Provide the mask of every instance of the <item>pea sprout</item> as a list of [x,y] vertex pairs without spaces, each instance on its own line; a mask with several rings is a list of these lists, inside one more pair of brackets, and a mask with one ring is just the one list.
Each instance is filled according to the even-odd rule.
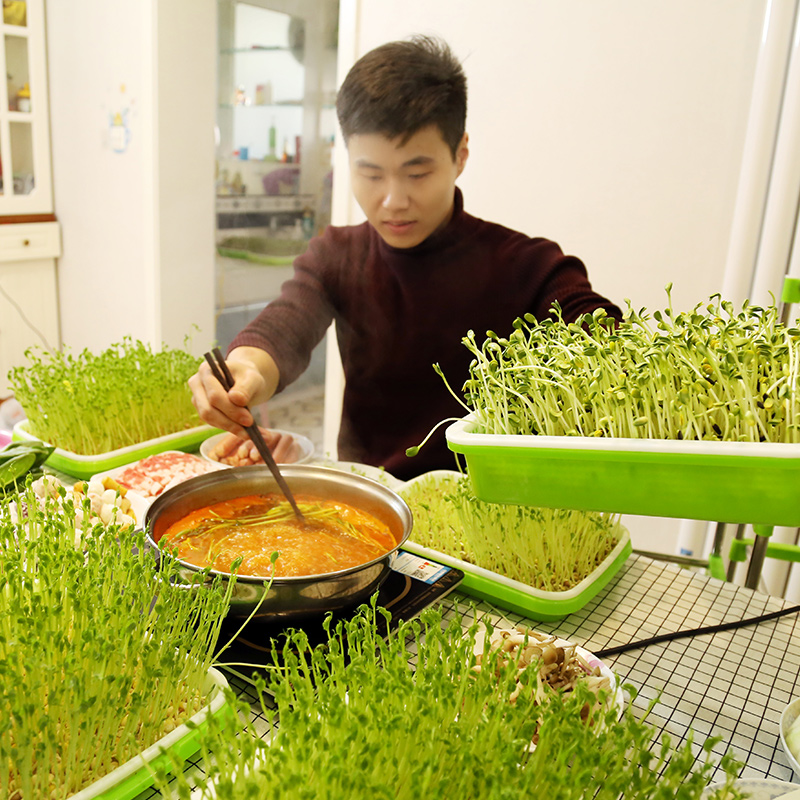
[[[530,686],[539,663],[529,666],[530,675],[521,675],[514,660],[504,661],[497,650],[487,654],[482,670],[476,671],[475,645],[491,636],[491,628],[475,620],[465,631],[459,615],[446,619],[441,609],[428,607],[418,618],[402,622],[382,638],[375,620],[391,616],[372,602],[347,621],[327,622],[327,642],[313,648],[302,630],[290,631],[266,679],[260,679],[256,687],[259,722],[253,721],[248,703],[240,701],[240,714],[249,719],[244,734],[235,718],[213,718],[200,734],[205,775],[180,773],[171,784],[162,772],[155,783],[168,797],[232,800],[267,797],[273,800],[363,798],[398,800],[438,797],[484,800],[544,796],[601,800],[680,798],[699,800],[718,766],[729,793],[711,792],[708,798],[743,797],[732,786],[740,767],[729,752],[716,761],[713,738],[697,748],[690,740],[674,748],[665,734],[653,753],[655,730],[649,721],[637,719],[630,704],[620,718],[613,704],[603,703],[580,681],[570,693],[549,692],[542,702],[533,691],[520,691],[514,701],[510,698],[519,680]],[[531,752],[530,744],[538,730],[538,746]]]
[[765,309],[745,301],[739,311],[717,294],[689,311],[677,312],[671,306],[670,285],[666,287],[670,305],[662,311],[634,310],[629,301],[619,326],[600,309],[571,323],[564,322],[557,304],[552,319],[537,321],[531,314],[516,320],[508,338],[490,331],[480,345],[473,330],[462,341],[474,356],[463,391],[465,408],[474,413],[478,433],[796,443],[800,440],[800,327],[781,323],[775,303]]
[[413,542],[544,591],[567,591],[595,570],[619,542],[620,534],[619,515],[603,513],[488,503],[478,499],[466,477],[433,475],[419,479],[401,492],[414,516]]
[[203,691],[222,621],[227,610],[233,581],[226,588],[219,580],[195,592],[178,585],[178,565],[164,558],[158,582],[152,553],[147,550],[143,531],[134,533],[114,522],[107,526],[77,522],[73,501],[64,494],[59,504],[51,497],[42,504],[31,489],[0,502],[0,698],[0,798],[66,798],[137,755],[208,703]]
[[96,355],[86,349],[76,356],[68,348],[53,353],[33,347],[25,351],[29,364],[12,369],[8,376],[10,387],[27,416],[27,430],[32,436],[71,452],[83,455],[95,455],[194,427],[202,424],[192,404],[187,382],[201,361],[183,350],[164,347],[158,352],[141,342],[127,337]]

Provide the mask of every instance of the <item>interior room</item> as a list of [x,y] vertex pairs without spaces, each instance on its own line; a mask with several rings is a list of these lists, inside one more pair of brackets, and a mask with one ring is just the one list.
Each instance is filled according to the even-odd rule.
[[[62,514],[87,564],[117,563],[97,530],[157,557],[170,585],[191,586],[175,603],[173,628],[136,628],[156,608],[117,625],[160,640],[196,668],[166,674],[197,686],[183,708],[141,740],[129,725],[115,735],[129,749],[92,756],[52,714],[20,716],[10,694],[0,701],[0,717],[23,720],[0,732],[0,799],[40,798],[37,771],[49,770],[53,798],[259,797],[278,762],[279,718],[298,740],[315,737],[291,715],[313,695],[322,728],[350,732],[347,709],[326,696],[354,697],[353,714],[407,714],[381,682],[394,655],[427,676],[433,632],[456,618],[476,641],[463,652],[471,687],[495,648],[518,666],[514,701],[542,716],[532,741],[518,712],[500,712],[492,730],[526,740],[514,786],[547,790],[562,779],[525,777],[543,760],[549,690],[577,699],[583,690],[554,685],[550,657],[598,681],[587,709],[615,709],[592,735],[630,744],[634,724],[649,724],[649,750],[665,734],[689,755],[648,766],[640,794],[631,776],[604,774],[614,755],[598,756],[591,788],[620,787],[614,796],[649,797],[678,777],[694,797],[790,797],[800,781],[800,499],[795,488],[800,461],[800,325],[800,0],[509,0],[493,5],[470,0],[84,0],[4,0],[2,51],[8,79],[0,94],[0,543],[0,594],[42,620],[33,581],[4,579],[35,567],[23,540],[43,542]],[[407,129],[400,98],[388,124],[347,114],[341,86],[380,47],[423,37],[446,43],[466,81],[465,121],[451,143],[440,107],[423,126]],[[460,316],[462,294],[502,297],[507,251],[468,244],[484,220],[499,238],[557,248],[559,268],[584,270],[597,303],[581,318],[536,320],[532,303],[494,332],[483,323],[494,315]],[[477,778],[445,758],[438,773],[403,743],[385,752],[353,726],[351,749],[323,742],[297,769],[314,797],[375,796],[371,773],[398,782],[385,796],[415,797]],[[448,291],[397,289],[408,315],[383,312],[383,275],[441,245],[444,235],[495,270],[483,290],[470,264]],[[385,219],[402,172],[407,217],[424,212],[424,134],[445,154],[447,215],[418,242],[398,244],[403,223]],[[287,574],[289,540],[219,561],[241,528],[216,521],[264,485],[277,499],[240,513],[300,527],[298,572]],[[327,502],[347,505],[338,523],[365,547],[360,514],[373,513],[391,544],[347,566],[306,566],[332,514]],[[457,410],[427,425],[448,458],[425,469],[432,447],[417,421],[435,414],[426,381],[387,401],[408,350]],[[357,689],[327,630],[339,621],[357,646],[387,659]],[[47,699],[74,659],[51,630],[46,673],[30,692]],[[296,657],[309,643],[329,654],[309,685]],[[421,720],[442,686],[408,688]],[[352,354],[361,340],[386,363],[373,371]],[[15,628],[0,625],[0,664],[9,663]],[[443,711],[437,726],[461,746],[465,732]],[[448,373],[448,354],[457,347],[470,375]],[[198,565],[187,555],[219,527]],[[53,755],[36,744],[50,718]],[[475,770],[491,742],[463,757]],[[170,527],[206,510],[186,534]],[[142,564],[119,564],[111,572],[135,576]],[[88,767],[62,773],[67,753]],[[54,599],[78,573],[66,566]],[[449,275],[444,250],[430,271]],[[119,658],[135,665],[150,644]],[[359,764],[345,780],[332,764]],[[125,703],[140,703],[133,676]],[[49,558],[72,558],[57,541]],[[470,621],[491,628],[484,644]],[[403,65],[387,55],[385,75]],[[286,788],[295,765],[287,748]],[[378,69],[358,79],[383,83]],[[450,350],[435,350],[448,329]]]

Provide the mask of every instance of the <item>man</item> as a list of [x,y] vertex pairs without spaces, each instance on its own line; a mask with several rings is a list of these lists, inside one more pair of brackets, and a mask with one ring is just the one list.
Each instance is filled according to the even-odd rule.
[[245,406],[265,402],[303,373],[313,349],[334,319],[346,382],[339,440],[339,459],[383,466],[401,480],[432,469],[455,466],[441,428],[413,460],[405,455],[406,448],[419,444],[438,421],[465,414],[431,367],[436,362],[456,389],[467,379],[470,354],[460,341],[468,330],[510,332],[514,320],[527,312],[544,319],[557,300],[567,321],[600,307],[619,319],[619,308],[592,290],[583,264],[546,239],[533,238],[466,214],[456,182],[468,159],[468,137],[465,131],[467,95],[465,74],[446,44],[425,36],[386,44],[366,54],[351,68],[337,96],[337,113],[348,153],[353,193],[368,220],[359,226],[328,227],[295,262],[295,276],[284,284],[280,298],[269,304],[233,341],[226,360],[237,383],[227,395],[204,364],[190,382],[197,410],[205,421],[244,438],[243,427],[253,422]]

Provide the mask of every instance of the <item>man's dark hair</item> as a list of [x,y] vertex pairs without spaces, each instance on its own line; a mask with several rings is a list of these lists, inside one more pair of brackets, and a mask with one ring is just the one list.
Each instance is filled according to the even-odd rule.
[[391,139],[399,138],[404,143],[420,130],[431,125],[437,126],[454,157],[465,130],[467,103],[467,81],[461,65],[445,42],[432,37],[415,36],[410,39],[388,43],[373,49],[357,61],[348,73],[338,93],[336,104],[338,118],[346,144],[352,135],[380,133]]

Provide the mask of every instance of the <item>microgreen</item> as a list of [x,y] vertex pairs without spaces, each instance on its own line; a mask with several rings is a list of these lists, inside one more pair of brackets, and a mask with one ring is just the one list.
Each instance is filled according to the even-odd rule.
[[152,555],[141,531],[135,533],[114,523],[108,526],[77,523],[73,501],[63,494],[60,504],[50,497],[42,504],[30,488],[0,505],[0,775],[0,798],[66,798],[136,755],[193,714],[208,701],[202,693],[233,582],[226,588],[219,581],[193,588],[177,584],[178,564],[164,558],[158,580]]
[[187,380],[197,370],[200,360],[183,350],[164,347],[158,353],[142,342],[127,337],[95,356],[87,348],[75,357],[68,348],[55,353],[30,347],[26,352],[29,364],[11,369],[8,378],[13,392],[26,414],[28,432],[41,440],[78,454],[91,455],[106,452],[200,425],[200,420],[192,405]]
[[762,442],[800,443],[800,327],[782,324],[775,304],[763,309],[745,301],[740,310],[715,295],[687,312],[675,312],[670,302],[664,311],[635,311],[629,302],[618,327],[601,309],[570,323],[565,322],[556,303],[553,318],[538,322],[531,314],[517,320],[507,338],[490,331],[481,345],[472,330],[462,341],[474,356],[463,391],[465,408],[474,412],[478,433],[523,434]]
[[[383,639],[376,631],[376,615],[389,616],[387,611],[364,605],[354,618],[328,626],[328,642],[313,649],[301,630],[290,634],[267,681],[261,680],[257,688],[263,715],[271,726],[264,742],[251,721],[244,736],[235,720],[213,720],[201,736],[207,776],[200,778],[200,797],[224,800],[265,797],[275,800],[335,800],[362,797],[408,800],[429,797],[500,800],[532,796],[575,799],[658,798],[699,798],[717,765],[709,757],[714,741],[706,743],[704,760],[696,762],[690,742],[674,750],[666,738],[652,754],[654,730],[646,720],[637,719],[630,705],[620,719],[615,708],[593,702],[597,699],[580,683],[568,696],[553,693],[542,702],[523,690],[513,703],[509,697],[518,677],[514,662],[474,671],[476,642],[491,632],[475,622],[465,632],[459,619],[444,620],[440,610],[429,608],[416,620],[401,623]],[[162,774],[156,782],[167,796],[190,797],[190,778],[181,773],[173,785]],[[739,766],[726,754],[719,763],[731,784]],[[531,737],[539,729],[538,746],[530,753]],[[580,718],[589,703],[589,721]],[[410,664],[411,650],[416,650],[416,664]]]
[[465,477],[432,475],[417,481],[401,491],[414,516],[413,542],[422,545],[544,591],[564,591],[570,589],[590,574],[616,546],[620,535],[619,516],[614,514],[489,503],[479,500]]

